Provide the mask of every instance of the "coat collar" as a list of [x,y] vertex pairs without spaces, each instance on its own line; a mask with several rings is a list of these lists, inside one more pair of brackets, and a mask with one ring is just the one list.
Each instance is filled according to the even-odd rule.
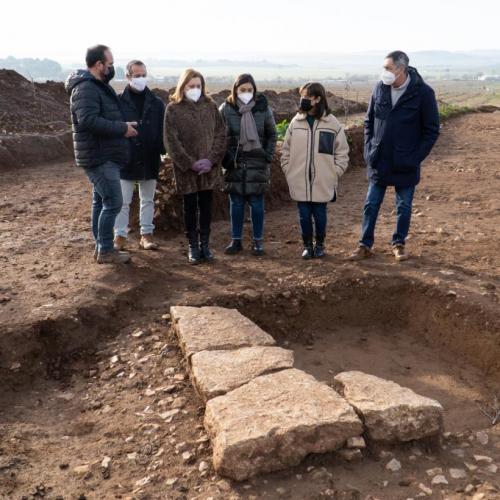
[[[418,72],[416,68],[409,66],[408,73],[410,77],[410,82],[405,92],[400,98],[396,104],[395,108],[399,107],[403,103],[414,97],[418,92],[423,84],[423,80],[421,76]],[[391,102],[391,85],[386,85],[379,81],[379,89],[380,95],[384,97],[386,101]]]
[[[296,120],[300,120],[303,121],[307,119],[307,113],[298,112],[296,115]],[[330,118],[331,114],[326,114],[319,118],[320,121],[330,121]]]
[[[151,90],[147,86],[144,91],[145,95],[144,101],[143,114],[144,115],[146,114],[155,98],[155,96]],[[121,95],[121,98],[130,106],[136,109],[134,102],[131,96],[131,90],[128,84]]]

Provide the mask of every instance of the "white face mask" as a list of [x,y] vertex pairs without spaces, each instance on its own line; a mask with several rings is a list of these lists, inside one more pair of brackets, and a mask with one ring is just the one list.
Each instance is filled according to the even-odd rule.
[[139,77],[135,77],[130,80],[130,86],[135,90],[139,92],[142,92],[145,88],[147,84],[147,77],[141,77],[143,76]]
[[238,94],[238,98],[245,104],[248,104],[253,98],[253,92],[243,92]]
[[381,77],[382,82],[386,85],[391,85],[395,82],[396,78],[396,75],[390,71],[386,70],[383,70]]
[[189,99],[194,102],[196,102],[200,99],[201,95],[202,92],[200,88],[192,88],[185,91],[185,96]]

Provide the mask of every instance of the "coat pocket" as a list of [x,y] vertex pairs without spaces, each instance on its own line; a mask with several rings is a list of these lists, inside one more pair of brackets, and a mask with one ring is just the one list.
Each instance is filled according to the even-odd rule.
[[420,162],[418,156],[418,152],[416,149],[410,150],[403,148],[396,147],[394,150],[393,162],[393,166],[392,171],[395,173],[406,173],[413,172],[420,166]]
[[334,151],[335,133],[327,131],[319,131],[319,139],[318,152],[324,154],[328,154],[333,155]]

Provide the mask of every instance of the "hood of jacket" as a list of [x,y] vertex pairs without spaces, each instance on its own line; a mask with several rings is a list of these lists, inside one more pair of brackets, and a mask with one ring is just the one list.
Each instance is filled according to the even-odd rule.
[[87,70],[80,69],[71,73],[67,78],[65,84],[65,89],[69,95],[76,86],[85,81],[92,80],[97,81],[93,75]]

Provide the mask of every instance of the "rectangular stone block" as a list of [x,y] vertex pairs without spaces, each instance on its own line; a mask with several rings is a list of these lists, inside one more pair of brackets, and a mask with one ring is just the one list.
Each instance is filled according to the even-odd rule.
[[246,383],[260,375],[288,368],[292,368],[294,359],[293,352],[279,347],[269,346],[255,346],[226,351],[201,351],[191,356],[191,366],[192,380],[200,395],[205,401],[212,398],[226,393]]
[[417,394],[410,389],[401,386],[394,382],[358,371],[350,371],[338,374],[334,379],[336,389],[353,407],[364,422],[368,438],[374,441],[387,442],[409,441],[436,436],[442,431],[443,421],[443,408],[437,401]]
[[274,339],[254,323],[236,310],[219,307],[204,307],[172,306],[171,311],[172,323],[179,340],[180,345],[186,357],[190,358],[194,353],[206,350],[219,350],[236,349],[241,347],[275,345]]
[[260,376],[246,384],[224,395],[209,400],[206,407],[205,426],[212,440],[214,469],[220,474],[236,480],[243,480],[261,473],[277,470],[296,465],[308,454],[329,452],[341,448],[350,437],[361,435],[363,426],[353,409],[339,394],[325,384],[318,382],[314,377],[296,369],[288,369],[279,372]]

